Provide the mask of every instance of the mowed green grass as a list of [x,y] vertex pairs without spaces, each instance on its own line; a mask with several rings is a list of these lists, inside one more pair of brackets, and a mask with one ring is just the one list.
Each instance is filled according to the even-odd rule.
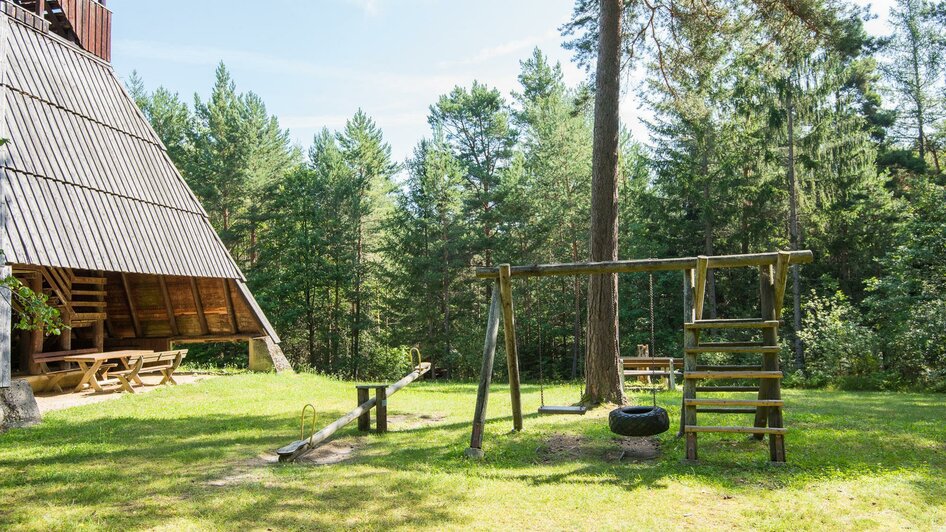
[[[938,395],[785,391],[788,466],[768,466],[767,444],[736,435],[700,436],[701,465],[682,465],[683,444],[671,431],[661,436],[661,458],[636,464],[606,458],[614,446],[603,407],[584,416],[537,417],[538,386],[524,386],[525,431],[512,434],[507,388],[497,385],[492,391],[485,445],[487,458],[479,463],[464,459],[475,398],[474,384],[415,383],[390,399],[390,414],[443,416],[437,423],[418,427],[416,420],[392,421],[390,434],[358,434],[353,423],[336,437],[360,446],[351,460],[333,465],[273,464],[260,456],[298,437],[299,412],[305,403],[315,404],[321,426],[355,406],[353,384],[316,376],[243,375],[216,379],[48,414],[42,426],[0,434],[0,529],[376,529],[381,528],[482,529],[695,529],[740,528],[780,530],[819,529],[942,529],[946,524],[946,397]],[[586,437],[586,451],[575,455],[547,455],[542,448],[549,437],[562,434]],[[547,403],[570,404],[578,398],[577,385],[546,388]],[[662,392],[657,399],[677,421],[680,393]],[[647,393],[633,396],[641,404],[651,400]]]

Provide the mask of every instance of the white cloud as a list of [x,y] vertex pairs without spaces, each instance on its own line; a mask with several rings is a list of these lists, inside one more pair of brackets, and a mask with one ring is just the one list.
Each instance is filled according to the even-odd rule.
[[494,59],[530,49],[553,38],[557,38],[558,34],[555,30],[550,30],[544,34],[511,41],[493,47],[483,48],[473,55],[467,58],[456,60],[442,61],[437,65],[441,68],[448,68],[458,66],[466,66],[482,64]]
[[122,54],[133,58],[155,60],[170,63],[192,65],[215,65],[221,61],[230,66],[239,66],[257,71],[297,76],[304,76],[342,81],[354,85],[370,85],[383,86],[386,90],[412,94],[422,91],[441,93],[449,91],[456,83],[457,77],[453,75],[406,74],[373,70],[361,70],[320,65],[304,61],[246,50],[201,46],[182,45],[160,42],[127,39],[117,41],[113,47],[121,49]]
[[[318,130],[324,127],[331,129],[341,129],[351,115],[288,115],[280,117],[280,125],[285,128],[295,129]],[[383,129],[388,127],[407,126],[422,124],[426,124],[427,116],[423,113],[402,112],[388,113],[374,113],[368,112],[369,116]]]

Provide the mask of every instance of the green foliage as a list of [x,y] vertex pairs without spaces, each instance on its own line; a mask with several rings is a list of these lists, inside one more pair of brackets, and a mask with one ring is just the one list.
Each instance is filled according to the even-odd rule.
[[805,299],[803,306],[805,311],[804,328],[799,334],[806,347],[807,355],[807,378],[801,384],[812,386],[834,385],[844,389],[882,389],[882,366],[878,340],[874,331],[862,324],[861,314],[841,291],[825,298],[812,291]]

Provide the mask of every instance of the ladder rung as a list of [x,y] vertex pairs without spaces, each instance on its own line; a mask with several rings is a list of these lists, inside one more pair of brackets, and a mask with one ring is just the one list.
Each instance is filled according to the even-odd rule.
[[712,407],[710,408],[698,408],[698,412],[703,413],[730,414],[753,414],[757,413],[757,408],[726,408]]
[[75,308],[90,308],[88,307],[97,308],[105,308],[108,304],[104,301],[72,301],[71,306]]
[[762,342],[752,341],[746,341],[744,342],[702,342],[698,343],[696,347],[761,347],[766,345]]
[[686,353],[771,353],[777,353],[780,351],[780,347],[776,346],[714,346],[712,347],[692,347],[684,349]]
[[665,371],[657,371],[635,370],[626,370],[622,373],[626,376],[669,376],[671,372]]
[[700,372],[687,372],[683,375],[685,379],[738,379],[742,378],[749,379],[781,379],[783,375],[781,371],[704,371]]
[[745,319],[718,319],[716,320],[698,320],[695,322],[683,324],[686,329],[748,329],[757,328],[761,329],[779,327],[779,321],[775,320]]
[[726,399],[709,398],[705,399],[684,399],[685,405],[692,406],[737,406],[770,407],[781,407],[785,404],[783,400],[746,399]]
[[733,426],[696,426],[688,425],[684,427],[684,431],[690,433],[708,432],[729,433],[740,433],[763,434],[786,434],[787,428],[757,427]]
[[741,392],[757,392],[761,390],[758,386],[696,386],[696,392],[708,393]]
[[762,370],[762,365],[697,365],[694,371],[718,370],[725,371],[754,370],[757,371]]

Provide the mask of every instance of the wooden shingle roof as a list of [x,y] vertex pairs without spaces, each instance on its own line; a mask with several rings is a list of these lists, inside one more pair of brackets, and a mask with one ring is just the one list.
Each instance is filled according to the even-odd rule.
[[108,63],[54,35],[33,28],[0,14],[0,136],[10,141],[0,149],[0,176],[7,215],[3,227],[3,250],[8,263],[147,274],[244,279],[241,273],[210,224],[205,211],[167,155],[166,150]]

